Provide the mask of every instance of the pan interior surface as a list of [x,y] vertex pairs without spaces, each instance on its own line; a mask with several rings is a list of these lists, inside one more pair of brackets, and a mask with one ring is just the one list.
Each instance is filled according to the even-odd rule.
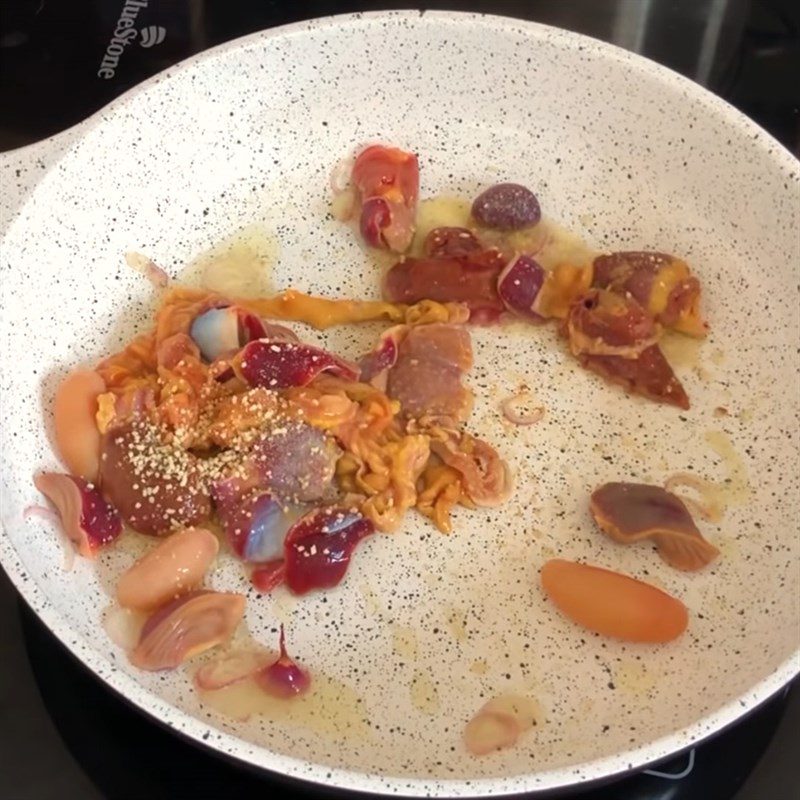
[[[688,81],[609,46],[549,28],[500,18],[398,13],[292,26],[229,44],[150,82],[103,112],[35,188],[2,243],[2,558],[16,584],[55,632],[92,670],[142,708],[209,746],[271,770],[342,786],[402,794],[477,795],[547,788],[602,776],[657,759],[725,725],[791,677],[797,664],[800,467],[798,463],[798,164],[766,135]],[[269,243],[269,285],[331,296],[378,297],[380,272],[347,228],[330,217],[329,174],[339,159],[371,141],[385,141],[419,153],[422,197],[444,194],[471,197],[488,184],[513,180],[535,189],[546,217],[556,220],[602,251],[653,249],[685,257],[701,280],[711,333],[701,345],[675,339],[672,361],[693,402],[688,412],[631,398],[577,367],[551,328],[473,328],[475,408],[467,428],[497,446],[516,474],[516,494],[501,508],[455,511],[453,534],[441,536],[423,517],[410,513],[399,531],[362,542],[343,585],[324,593],[295,599],[282,588],[265,597],[249,590],[238,565],[223,559],[210,581],[213,588],[248,592],[247,625],[254,637],[272,646],[280,622],[289,626],[294,656],[324,678],[326,701],[300,719],[257,716],[236,723],[199,704],[186,671],[151,674],[131,668],[101,627],[116,574],[133,560],[132,552],[112,550],[63,572],[61,548],[47,523],[23,519],[24,508],[40,501],[30,478],[38,470],[57,467],[48,417],[55,386],[69,369],[114,351],[146,325],[157,301],[151,286],[123,262],[126,251],[143,252],[175,277],[215,245],[255,230]],[[650,545],[617,546],[595,528],[588,511],[588,494],[600,483],[617,480],[660,483],[676,472],[691,472],[719,485],[727,505],[720,524],[698,523],[723,556],[701,573],[681,573],[661,561]],[[683,600],[691,612],[688,632],[667,646],[634,645],[602,638],[577,628],[546,601],[539,587],[539,568],[550,558],[580,559],[644,579]],[[462,744],[463,726],[486,700],[505,691],[529,695],[541,708],[536,727],[514,748],[477,760]],[[352,359],[369,348],[381,327],[352,327],[302,335]],[[547,412],[537,425],[514,429],[497,409],[525,383]]]

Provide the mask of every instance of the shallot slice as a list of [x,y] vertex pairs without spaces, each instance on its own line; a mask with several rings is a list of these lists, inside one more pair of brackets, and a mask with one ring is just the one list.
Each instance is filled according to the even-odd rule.
[[287,653],[286,647],[284,626],[281,624],[279,641],[280,647],[280,654],[278,659],[273,663],[261,669],[255,675],[256,682],[261,689],[271,696],[283,699],[289,699],[297,695],[305,693],[310,688],[311,680],[310,674],[297,664]]
[[485,712],[509,714],[516,719],[522,731],[528,730],[535,725],[540,714],[539,706],[532,698],[517,694],[503,694],[489,700],[481,710]]
[[536,725],[539,708],[535,701],[526,696],[514,694],[504,694],[489,700],[468,724],[464,733],[465,743],[469,752],[475,755],[482,755],[514,745],[520,735]]
[[204,528],[187,528],[170,535],[141,558],[122,575],[117,586],[117,597],[121,607],[146,610],[156,608],[199,586],[218,552],[219,544],[217,537]]
[[347,190],[350,185],[350,178],[355,160],[355,156],[352,155],[341,159],[335,164],[330,174],[329,183],[332,193],[336,196]]
[[532,405],[531,398],[527,392],[521,392],[501,401],[501,409],[504,416],[507,420],[513,424],[521,426],[526,426],[534,424],[542,420],[545,414],[545,408],[540,405]]
[[522,731],[518,722],[515,717],[507,713],[482,710],[469,721],[464,731],[464,741],[468,751],[472,754],[478,756],[486,755],[495,751],[511,747],[516,743]]
[[23,519],[26,520],[33,518],[38,518],[50,522],[57,523],[59,519],[56,512],[44,506],[38,505],[30,505],[23,510]]
[[263,651],[251,650],[234,650],[205,664],[195,673],[194,680],[196,686],[201,690],[210,691],[221,689],[248,678],[268,664],[269,660],[269,654]]
[[140,612],[118,606],[111,606],[105,613],[103,619],[103,626],[110,639],[118,646],[126,651],[132,650],[139,640],[142,628],[146,621],[146,616]]
[[[717,495],[718,489],[711,482],[689,473],[681,472],[670,476],[664,483],[664,488],[680,497],[684,504],[695,511],[701,518],[714,523],[721,521],[724,515],[724,508]],[[677,495],[675,489],[685,487],[695,490],[704,500],[700,501],[682,494]]]
[[125,259],[128,266],[144,275],[155,287],[161,289],[166,287],[169,282],[169,276],[166,271],[146,256],[137,252],[126,252]]
[[242,618],[245,606],[245,598],[239,594],[207,591],[196,591],[178,598],[155,612],[145,623],[137,646],[130,654],[130,661],[134,666],[151,671],[174,669],[193,656],[229,640]]
[[108,544],[118,537],[122,529],[122,523],[120,515],[104,498],[95,486],[82,479],[70,475],[55,473],[42,473],[34,478],[35,487],[45,495],[56,508],[60,521],[60,527],[82,556],[92,558],[99,548]]
[[55,525],[56,534],[63,551],[63,556],[62,569],[66,572],[70,572],[74,569],[76,551],[74,546],[64,530],[57,513],[48,508],[38,505],[32,505],[23,510],[23,519],[26,521],[33,518],[38,518]]

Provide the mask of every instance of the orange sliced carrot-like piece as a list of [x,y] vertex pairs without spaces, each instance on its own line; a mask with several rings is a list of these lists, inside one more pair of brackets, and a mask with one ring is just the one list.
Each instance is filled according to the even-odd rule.
[[653,586],[625,575],[605,569],[559,559],[546,562],[541,571],[541,581],[545,593],[566,616],[576,623],[588,629],[604,635],[629,641],[656,643],[672,641],[683,633],[688,623],[688,611],[680,601]]

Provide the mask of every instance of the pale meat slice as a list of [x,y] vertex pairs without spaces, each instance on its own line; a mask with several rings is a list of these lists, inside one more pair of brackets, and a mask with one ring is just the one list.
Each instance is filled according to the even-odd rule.
[[473,392],[461,384],[463,374],[471,368],[473,361],[471,342],[468,331],[462,326],[440,323],[409,328],[399,343],[396,363],[389,371],[387,383],[387,394],[400,402],[404,412],[410,417],[446,418],[456,424],[468,419],[473,403]]

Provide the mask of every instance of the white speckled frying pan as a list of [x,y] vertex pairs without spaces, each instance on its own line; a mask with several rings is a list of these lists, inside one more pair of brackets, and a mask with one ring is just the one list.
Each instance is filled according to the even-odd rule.
[[[50,628],[97,676],[145,711],[206,746],[276,772],[342,787],[419,796],[491,795],[550,788],[603,777],[658,760],[733,722],[792,678],[798,670],[800,503],[798,452],[798,162],[762,130],[694,84],[651,62],[585,37],[510,19],[438,13],[405,12],[335,18],[272,30],[211,50],[141,85],[84,123],[51,141],[2,156],[5,215],[2,248],[2,563],[22,594]],[[470,429],[498,445],[516,471],[518,488],[512,503],[493,511],[460,510],[449,538],[411,514],[401,533],[372,537],[361,546],[345,582],[334,591],[296,601],[282,589],[267,597],[248,596],[247,622],[253,634],[271,644],[276,623],[287,620],[297,658],[340,684],[321,720],[229,722],[200,707],[185,673],[148,674],[132,669],[99,625],[113,573],[131,558],[124,551],[64,573],[60,546],[48,524],[21,516],[37,496],[30,479],[35,470],[55,465],[46,418],[54,387],[67,368],[117,348],[153,310],[152,288],[122,262],[126,250],[144,252],[173,274],[214,244],[253,224],[277,244],[272,285],[321,293],[377,296],[378,275],[350,234],[327,216],[329,171],[339,157],[367,140],[385,140],[420,153],[423,194],[464,193],[505,178],[534,187],[546,213],[601,249],[658,249],[688,258],[703,284],[712,333],[700,349],[677,348],[672,360],[694,403],[688,413],[630,398],[574,366],[547,329],[475,329],[477,403]],[[648,547],[619,547],[596,531],[588,513],[588,493],[598,483],[622,478],[661,482],[675,471],[689,471],[720,484],[729,504],[721,524],[700,523],[723,557],[704,572],[685,574],[672,570]],[[659,647],[619,643],[583,633],[546,602],[537,583],[539,566],[556,553],[643,577],[683,599],[691,613],[689,631],[678,641]],[[477,760],[460,743],[464,724],[486,698],[511,689],[534,696],[542,709],[540,724],[513,749]],[[502,421],[496,406],[523,379],[548,409],[544,422],[516,434]],[[354,357],[376,333],[373,328],[333,332],[322,340]],[[212,585],[245,590],[235,565],[222,565]]]

